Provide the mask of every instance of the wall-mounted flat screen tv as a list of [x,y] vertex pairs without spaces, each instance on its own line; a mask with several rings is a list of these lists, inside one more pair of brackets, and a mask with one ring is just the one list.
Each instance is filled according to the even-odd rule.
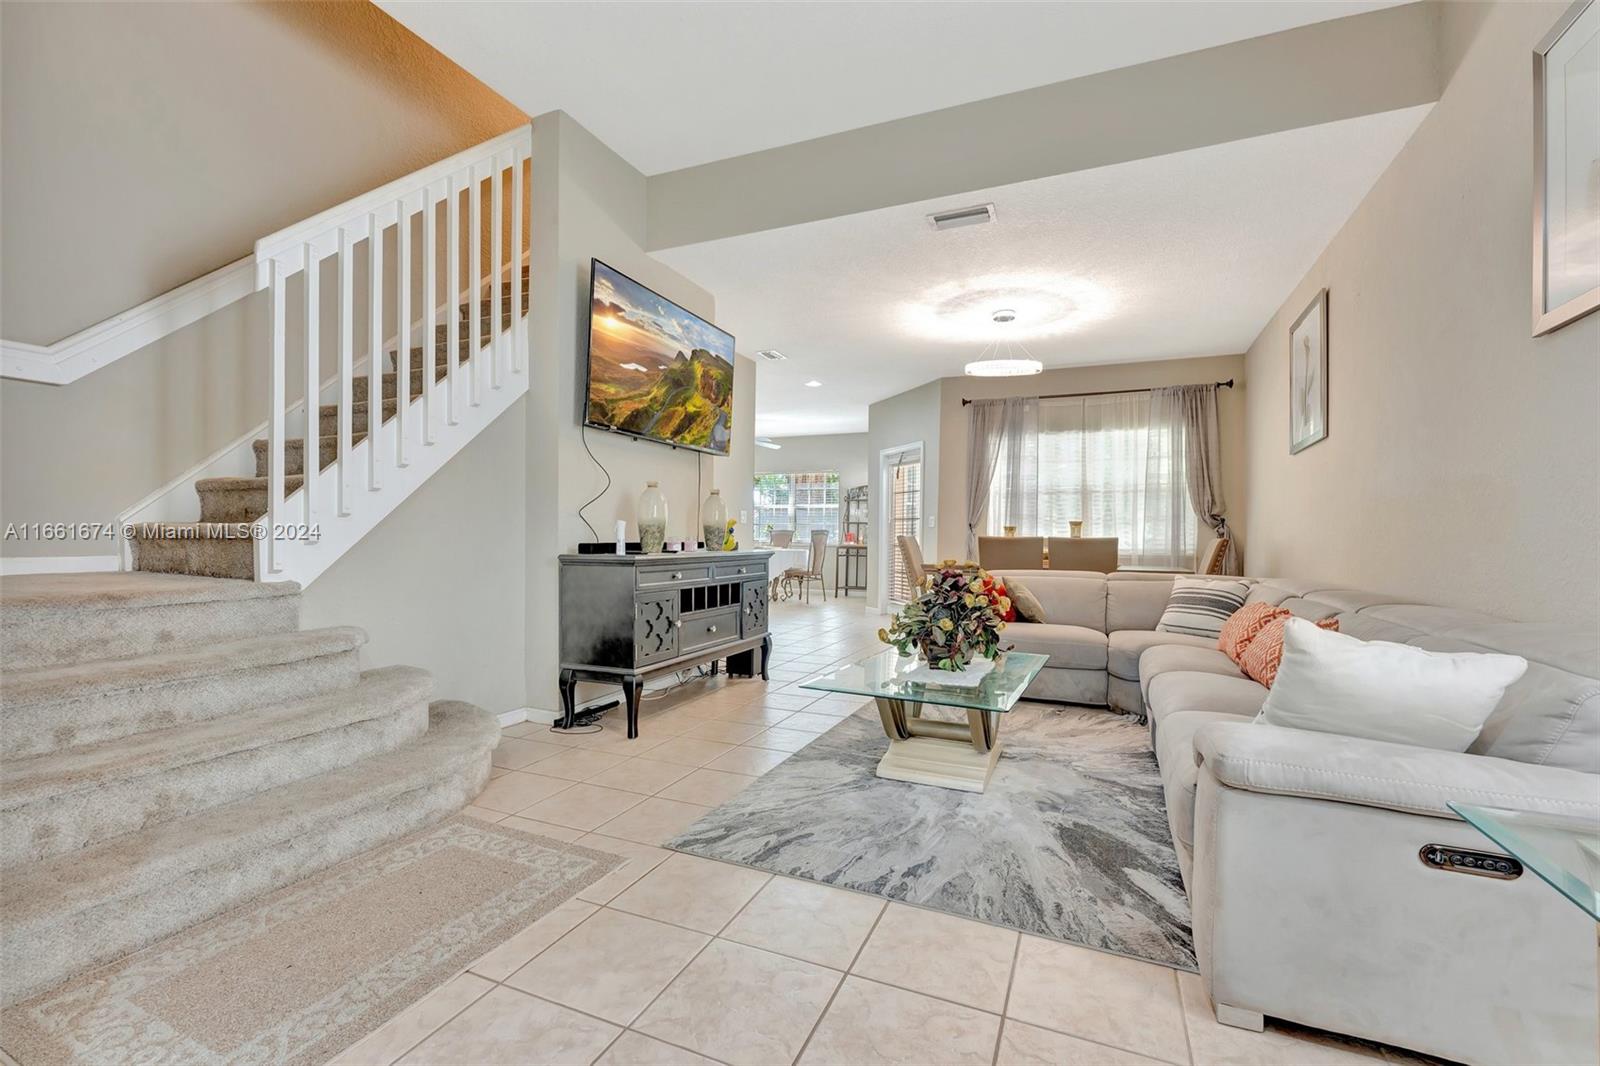
[[734,372],[734,337],[602,262],[592,260],[585,424],[716,455],[728,455],[731,437]]

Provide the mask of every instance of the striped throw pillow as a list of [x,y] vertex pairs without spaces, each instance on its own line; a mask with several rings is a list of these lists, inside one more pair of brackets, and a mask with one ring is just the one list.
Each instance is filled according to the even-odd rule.
[[1225,622],[1243,606],[1249,588],[1244,582],[1183,577],[1174,579],[1167,607],[1156,627],[1156,631],[1198,636],[1218,639]]

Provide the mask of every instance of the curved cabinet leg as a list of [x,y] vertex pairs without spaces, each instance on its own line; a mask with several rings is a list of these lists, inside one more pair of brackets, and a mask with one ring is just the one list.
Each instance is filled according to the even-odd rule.
[[637,675],[623,678],[622,683],[626,704],[627,724],[627,735],[630,740],[638,737],[638,719],[642,681]]
[[563,715],[561,729],[572,729],[575,723],[575,690],[577,682],[575,672],[569,669],[563,669],[560,673],[558,682]]
[[770,681],[769,674],[769,662],[772,649],[772,640],[769,634],[763,638],[763,642],[761,647],[760,666],[760,676],[765,681]]

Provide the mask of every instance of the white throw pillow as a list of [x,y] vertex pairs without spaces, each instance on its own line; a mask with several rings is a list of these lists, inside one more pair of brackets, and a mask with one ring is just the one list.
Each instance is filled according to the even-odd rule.
[[1320,628],[1305,619],[1286,620],[1282,663],[1257,720],[1270,724],[1458,752],[1468,749],[1509,686],[1522,676],[1528,664],[1522,657],[1499,654],[1431,652],[1405,645],[1361,639]]
[[1214,640],[1220,636],[1222,625],[1244,604],[1250,586],[1240,581],[1177,577],[1173,581],[1168,603],[1156,627],[1157,631],[1208,637]]

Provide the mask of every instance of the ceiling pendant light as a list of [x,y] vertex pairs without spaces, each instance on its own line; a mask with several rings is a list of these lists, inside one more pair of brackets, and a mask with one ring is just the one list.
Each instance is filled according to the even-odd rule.
[[[1008,338],[1002,338],[987,345],[978,359],[965,365],[964,371],[967,376],[992,377],[1026,376],[1042,373],[1043,366],[1020,341],[1013,341]],[[1005,326],[1016,319],[1015,310],[1001,309],[993,312],[992,319],[997,325]]]

